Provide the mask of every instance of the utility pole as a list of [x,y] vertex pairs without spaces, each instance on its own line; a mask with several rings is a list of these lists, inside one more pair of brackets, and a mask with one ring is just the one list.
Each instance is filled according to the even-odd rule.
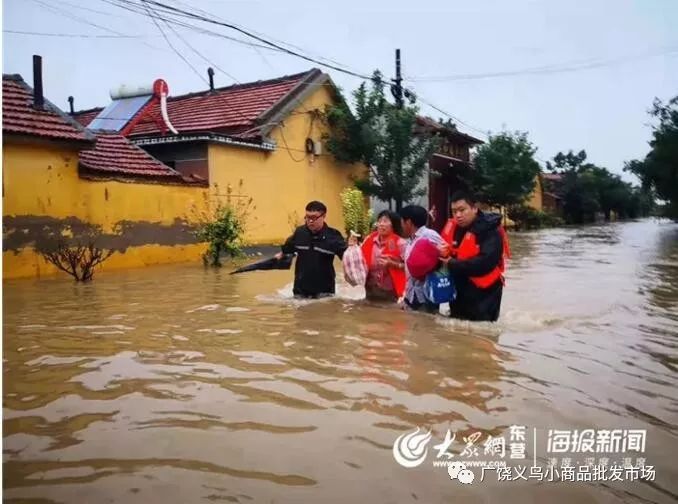
[[395,83],[391,85],[391,91],[396,103],[396,105],[399,109],[403,107],[403,90],[402,86],[401,65],[401,60],[400,49],[396,49],[396,76],[393,82]]

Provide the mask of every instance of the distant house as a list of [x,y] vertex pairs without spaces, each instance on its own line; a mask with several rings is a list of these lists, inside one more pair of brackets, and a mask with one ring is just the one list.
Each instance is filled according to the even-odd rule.
[[205,90],[184,95],[166,97],[164,105],[157,95],[163,84],[156,81],[153,90],[120,92],[107,107],[74,113],[74,118],[91,129],[104,130],[121,135],[185,177],[208,184],[210,200],[224,202],[228,192],[241,186],[243,195],[252,198],[257,210],[249,225],[248,238],[252,243],[278,243],[289,234],[292,225],[297,224],[306,202],[317,199],[326,203],[329,210],[329,223],[341,229],[343,224],[339,194],[344,187],[353,185],[352,176],[365,174],[365,167],[338,163],[323,147],[321,140],[325,127],[320,118],[321,111],[337,99],[337,91],[329,76],[316,68],[306,72],[274,79]]
[[[441,230],[449,216],[450,197],[455,191],[466,188],[461,175],[472,169],[471,158],[471,149],[484,142],[453,127],[443,125],[433,119],[419,116],[417,120],[415,131],[427,135],[435,134],[441,138],[441,144],[429,161],[424,174],[421,179],[419,187],[425,194],[409,203],[421,205],[430,210],[433,217],[431,224],[435,229]],[[377,212],[388,207],[388,204],[372,198],[372,206]]]
[[558,195],[563,180],[562,175],[554,173],[542,173],[541,176],[542,198],[542,207],[544,211],[548,211],[561,216],[563,209],[563,202],[562,197]]

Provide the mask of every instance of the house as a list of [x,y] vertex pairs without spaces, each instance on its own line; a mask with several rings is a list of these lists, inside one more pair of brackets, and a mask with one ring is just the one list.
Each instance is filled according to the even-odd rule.
[[[463,175],[472,168],[471,159],[471,149],[484,142],[462,132],[453,126],[444,125],[430,118],[419,116],[415,126],[416,133],[431,135],[436,135],[442,140],[437,150],[432,156],[418,186],[425,194],[408,203],[420,205],[430,210],[433,217],[431,227],[437,230],[442,230],[449,216],[450,198],[455,191],[467,188],[463,180]],[[388,204],[373,198],[371,203],[376,212],[388,208]]]
[[323,149],[320,140],[324,132],[319,113],[337,98],[336,89],[327,75],[317,70],[276,79],[207,90],[171,98],[167,84],[159,78],[150,89],[116,89],[108,106],[67,114],[43,97],[40,64],[36,67],[33,89],[19,75],[3,75],[3,198],[3,261],[5,278],[40,276],[57,272],[39,253],[47,235],[74,234],[93,227],[100,231],[97,244],[118,251],[103,264],[104,269],[138,267],[155,264],[198,260],[206,246],[196,241],[197,223],[213,214],[216,205],[251,198],[254,209],[248,220],[246,239],[253,244],[277,244],[284,240],[299,222],[306,202],[317,198],[328,205],[330,225],[343,229],[339,192],[353,183],[351,177],[364,173],[365,167],[340,164]]
[[564,202],[559,194],[560,187],[563,182],[563,178],[561,174],[553,173],[540,173],[540,184],[542,191],[542,207],[543,211],[551,212],[557,215],[562,215]]
[[339,164],[323,147],[321,139],[326,129],[320,116],[326,107],[337,99],[337,91],[329,76],[316,68],[306,72],[263,81],[217,88],[211,83],[209,89],[184,95],[166,97],[165,103],[156,97],[156,88],[166,88],[166,84],[156,81],[152,90],[114,92],[114,99],[107,107],[76,112],[73,117],[82,124],[93,129],[105,129],[120,134],[187,178],[207,183],[210,201],[225,203],[229,197],[251,198],[256,209],[248,221],[248,242],[255,244],[279,243],[287,237],[293,225],[298,225],[306,203],[311,200],[321,200],[328,206],[329,224],[343,230],[340,195],[342,189],[353,184],[352,177],[364,174],[364,166]]
[[187,230],[189,226],[183,218],[191,207],[201,202],[205,186],[188,179],[122,137],[89,132],[42,95],[41,70],[34,77],[34,90],[18,75],[3,75],[3,271],[4,278],[37,277],[57,271],[38,252],[48,235],[75,233],[96,225],[101,228],[100,246],[114,248],[119,252],[106,261],[105,267],[112,269],[198,258],[204,249]]

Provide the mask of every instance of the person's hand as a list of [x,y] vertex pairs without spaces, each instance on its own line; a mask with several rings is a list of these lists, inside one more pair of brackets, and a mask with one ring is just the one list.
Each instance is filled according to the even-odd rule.
[[437,246],[441,257],[445,258],[449,258],[451,254],[451,248],[449,244],[445,243],[442,244]]
[[358,245],[358,239],[357,235],[351,233],[348,239],[348,245],[351,246]]
[[377,264],[382,267],[386,267],[390,265],[390,259],[386,257],[379,257],[377,260]]
[[282,250],[281,252],[279,252],[273,257],[277,260],[278,260],[282,259],[284,254],[283,254]]

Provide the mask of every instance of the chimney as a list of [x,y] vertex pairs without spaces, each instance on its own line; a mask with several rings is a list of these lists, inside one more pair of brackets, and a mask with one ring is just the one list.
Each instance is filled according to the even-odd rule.
[[70,111],[70,115],[74,115],[74,98],[73,96],[69,96],[68,99]]
[[214,91],[214,71],[210,66],[207,71],[209,77],[209,81],[210,91]]
[[33,76],[34,104],[34,108],[39,110],[43,110],[44,108],[43,81],[42,80],[42,60],[41,56],[37,55],[33,55]]

